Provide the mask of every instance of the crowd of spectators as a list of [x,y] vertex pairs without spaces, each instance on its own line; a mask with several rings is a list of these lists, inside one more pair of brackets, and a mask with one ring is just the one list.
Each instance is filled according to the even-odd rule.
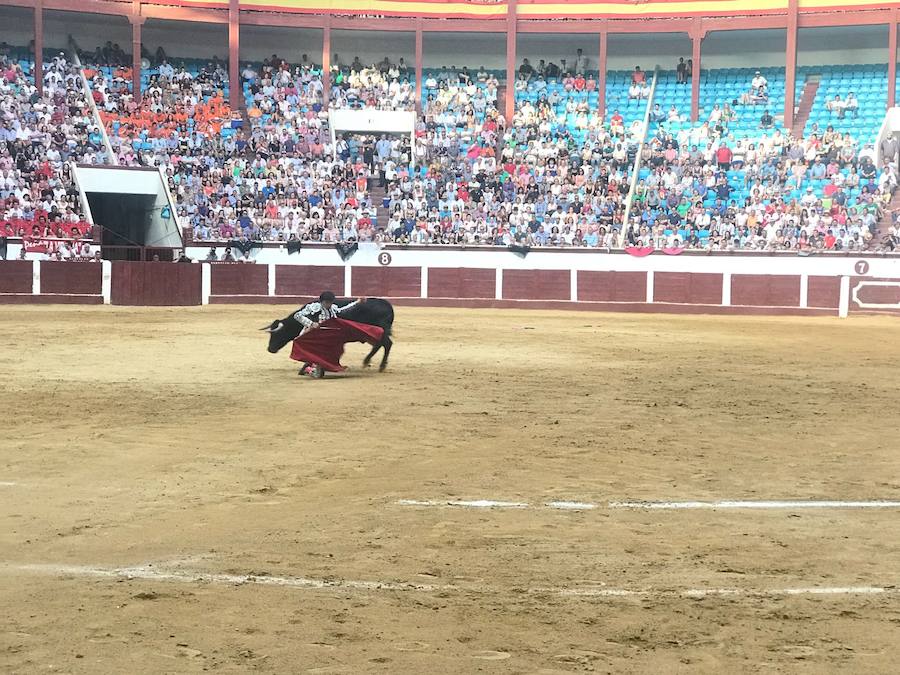
[[815,134],[806,139],[793,139],[778,132],[757,142],[727,144],[725,140],[701,145],[660,132],[642,151],[649,174],[638,183],[632,215],[625,236],[625,245],[726,250],[860,250],[880,243],[871,239],[898,183],[896,167],[887,163],[880,174],[868,158],[859,159],[852,140],[829,129],[820,137]]
[[415,110],[416,98],[414,75],[401,57],[397,63],[392,63],[388,57],[373,65],[364,65],[357,56],[349,66],[340,61],[339,54],[334,54],[331,67],[331,103],[340,108],[370,108],[386,110]]
[[18,62],[5,55],[0,55],[0,237],[21,238],[34,248],[62,250],[64,255],[79,250],[90,235],[90,225],[86,222],[69,165],[70,161],[99,164],[105,161],[102,138],[93,122],[77,69],[61,53],[48,60],[44,68],[44,93],[39,95],[29,72]]
[[[606,118],[582,99],[561,99],[558,89],[520,100],[512,120],[506,120],[497,108],[498,81],[489,71],[450,67],[428,72],[418,95],[402,60],[365,66],[357,59],[345,66],[336,54],[332,67],[332,106],[412,109],[419,94],[424,104],[414,135],[337,134],[333,143],[323,102],[322,70],[305,57],[293,65],[274,55],[260,64],[246,64],[241,74],[249,124],[239,123],[226,102],[227,71],[217,61],[194,67],[171,63],[162,53],[138,104],[133,94],[128,59],[110,44],[84,70],[119,163],[162,167],[181,220],[191,227],[194,241],[359,242],[369,241],[426,244],[686,248],[721,250],[849,250],[900,245],[900,229],[893,227],[880,242],[873,237],[899,180],[894,164],[878,168],[860,156],[853,139],[829,127],[797,140],[779,130],[736,140],[728,128],[735,115],[729,103],[714,106],[705,122],[669,134],[661,123],[642,149],[642,167],[628,223],[625,218],[632,169],[643,127],[640,122],[627,125],[616,109]],[[105,160],[102,135],[95,126],[76,70],[60,55],[45,64],[45,96],[39,97],[20,64],[0,57],[0,235],[67,239],[83,237],[87,229],[66,161],[101,162]],[[578,53],[571,64],[523,63],[518,79],[532,92],[550,77],[563,84],[562,92],[593,91],[597,81],[585,76],[586,60]],[[683,121],[676,107],[651,111],[652,122]],[[639,98],[647,76],[636,67],[630,84]],[[749,92],[765,95],[765,84],[754,78]],[[241,257],[247,248],[239,245],[231,255]]]

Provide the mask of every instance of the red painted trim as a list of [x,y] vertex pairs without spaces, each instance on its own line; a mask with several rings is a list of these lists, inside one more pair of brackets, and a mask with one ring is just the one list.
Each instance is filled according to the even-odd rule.
[[[132,13],[131,3],[127,2],[117,2],[109,0],[80,0],[77,5],[68,0],[43,0],[43,6],[45,10],[64,11],[84,13],[91,13],[128,16]],[[35,3],[35,7],[41,0]]]
[[[141,31],[141,26],[143,21],[138,14],[131,17],[132,29],[132,53],[133,57],[132,70],[132,91],[135,102],[139,104],[142,98],[141,81],[142,66],[141,49],[142,40]],[[139,3],[135,3],[139,12]]]
[[330,75],[331,33],[330,21],[326,19],[326,23],[323,29],[322,64],[323,64],[322,72],[323,90],[323,105],[326,110],[329,104],[330,98],[331,79]]
[[504,114],[507,124],[511,124],[515,108],[515,84],[517,41],[516,0],[508,0],[507,4],[506,25],[506,75],[505,98],[505,109]]
[[[419,16],[413,15],[361,20],[354,18],[355,12],[323,14],[319,10],[262,6],[252,9],[241,9],[241,22],[253,25],[287,26],[321,28],[329,16],[334,19],[332,26],[339,29],[359,30],[413,31],[418,21],[425,32],[503,32],[502,14],[494,17]],[[614,14],[567,16],[563,22],[552,18],[517,16],[517,31],[533,33],[591,33],[599,30],[605,21],[609,21],[609,33],[687,32],[690,13],[681,14],[661,12],[650,17]],[[799,11],[798,27],[832,27],[889,24],[895,15],[896,6],[890,3],[876,3],[862,8],[852,5]],[[146,18],[192,21],[223,24],[228,22],[226,5],[213,6],[189,0],[159,0],[152,4],[141,4],[141,14]],[[763,10],[750,15],[739,12],[718,12],[704,15],[704,26],[706,31],[785,28],[788,14],[783,10]],[[83,0],[78,4],[77,12],[128,16],[134,13],[129,3],[110,0]],[[70,0],[46,0],[43,8],[64,11],[74,11]],[[0,5],[32,8],[41,0],[0,0]]]
[[228,21],[227,9],[214,9],[199,7],[195,8],[189,7],[169,7],[153,5],[142,5],[142,15],[146,18],[153,18],[163,20],[188,21],[206,23],[222,24],[227,25]]
[[[591,302],[470,299],[412,298],[388,298],[394,306],[425,307],[480,308],[594,311],[606,312],[680,314],[735,315],[837,316],[837,310],[817,308],[737,306],[703,305],[672,303],[606,302]],[[309,297],[281,296],[242,296],[210,296],[210,304],[239,304],[294,305],[309,301]]]
[[691,88],[691,119],[695,124],[698,120],[699,116],[700,85],[701,67],[701,48],[703,37],[704,37],[701,20],[696,20],[691,34],[692,44],[692,65]]
[[415,71],[415,92],[416,110],[418,114],[422,114],[422,99],[423,65],[423,34],[421,26],[417,25],[415,33],[414,61]]
[[232,110],[236,110],[243,104],[243,95],[239,73],[240,34],[238,0],[230,0],[228,11],[228,32],[229,58],[228,62],[229,80],[229,103]]
[[786,34],[785,94],[784,103],[784,127],[790,131],[793,125],[796,98],[796,71],[797,49],[798,13],[798,0],[789,0]]
[[598,66],[598,112],[605,121],[606,115],[606,95],[607,81],[608,59],[608,35],[606,21],[598,36],[598,49],[599,47]]
[[103,304],[103,297],[99,295],[69,294],[42,294],[38,295],[26,294],[14,294],[0,293],[0,304],[37,304],[41,305],[56,304]]
[[896,8],[889,23],[888,57],[888,76],[887,107],[888,109],[894,106],[896,101],[897,40],[897,28],[898,14]]
[[37,0],[34,6],[34,34],[35,68],[34,72],[35,86],[39,95],[43,95],[43,49],[44,45],[43,36],[43,4],[42,0]]
[[[506,13],[501,11],[493,16],[466,12],[435,12],[432,18],[453,19],[465,19],[499,21],[505,19]],[[313,8],[291,7],[286,7],[275,5],[255,5],[252,10],[245,7],[242,11],[257,11],[317,15],[321,15],[321,10]],[[389,14],[385,14],[386,18],[394,17],[409,18],[424,18],[421,12],[411,11],[400,11],[390,10]],[[358,16],[359,12],[355,10],[344,10],[332,7],[331,16],[336,17],[345,16],[343,17]],[[357,22],[351,26],[340,26],[341,29],[348,28],[362,30],[370,30]]]

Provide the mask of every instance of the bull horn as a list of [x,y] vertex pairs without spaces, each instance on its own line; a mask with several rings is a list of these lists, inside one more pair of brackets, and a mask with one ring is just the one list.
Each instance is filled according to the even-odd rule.
[[277,328],[272,328],[269,326],[260,329],[261,331],[265,331],[269,333],[273,333],[278,331],[282,328],[284,327],[284,323],[280,321],[279,320]]

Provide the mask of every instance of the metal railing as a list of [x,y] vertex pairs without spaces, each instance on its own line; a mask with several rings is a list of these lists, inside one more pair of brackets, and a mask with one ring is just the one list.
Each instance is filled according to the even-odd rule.
[[84,73],[84,70],[78,54],[78,48],[73,38],[69,35],[69,46],[73,62],[79,70],[79,75],[82,83],[82,87],[92,113],[95,125],[99,128],[103,141],[107,156],[107,164],[118,165],[118,158],[113,151],[105,126],[100,116],[93,97],[91,88]]
[[182,249],[178,247],[160,247],[117,245],[101,246],[101,255],[103,259],[115,261],[148,262],[154,261],[158,257],[159,262],[171,262],[175,260]]
[[625,238],[630,219],[633,201],[637,187],[639,173],[641,165],[641,157],[649,131],[649,121],[655,95],[659,71],[658,64],[654,69],[654,73],[652,82],[643,119],[642,132],[635,156],[629,190],[626,200],[625,210],[623,218],[622,228],[620,233],[621,239],[621,245],[625,246]]

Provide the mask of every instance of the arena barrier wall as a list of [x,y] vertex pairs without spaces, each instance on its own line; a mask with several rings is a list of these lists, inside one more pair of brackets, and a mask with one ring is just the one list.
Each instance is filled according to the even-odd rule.
[[[364,247],[345,262],[332,247],[309,247],[292,256],[269,248],[256,255],[256,262],[179,264],[154,262],[102,262],[0,261],[0,303],[101,303],[119,305],[161,305],[182,306],[229,303],[302,304],[328,288],[343,296],[384,296],[399,305],[491,307],[517,307],[682,313],[831,315],[845,316],[853,312],[900,313],[900,258],[881,256],[799,256],[695,255],[633,257],[626,254],[571,251],[534,251],[523,257],[506,250],[417,249]],[[199,256],[206,249],[188,249],[188,255]]]

